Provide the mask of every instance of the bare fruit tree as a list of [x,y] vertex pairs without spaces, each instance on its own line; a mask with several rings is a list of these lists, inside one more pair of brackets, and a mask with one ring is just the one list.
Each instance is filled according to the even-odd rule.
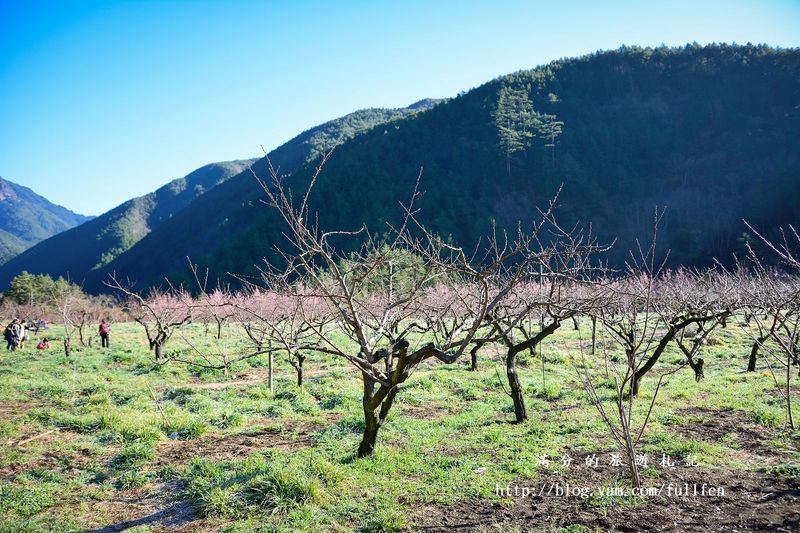
[[[320,332],[327,331],[331,316],[324,301],[315,297],[297,285],[287,284],[266,292],[254,289],[246,296],[239,299],[235,305],[239,311],[246,333],[257,351],[263,353],[266,344],[271,355],[273,351],[283,351],[287,356],[287,360],[296,372],[296,382],[298,387],[303,388],[304,382],[305,362],[310,352],[316,351]],[[266,278],[265,283],[271,283]]]
[[[723,305],[721,309],[714,290],[699,294],[672,287],[680,281],[674,275],[664,272],[663,263],[656,260],[656,249],[659,215],[656,211],[652,240],[649,246],[631,254],[627,276],[607,281],[604,285],[604,294],[592,312],[603,330],[625,355],[620,358],[605,356],[605,372],[594,371],[596,360],[588,358],[581,342],[581,359],[576,369],[591,402],[595,406],[613,438],[625,456],[633,485],[638,487],[642,484],[638,458],[638,445],[644,433],[664,379],[685,365],[678,365],[660,373],[649,404],[641,417],[635,416],[638,406],[637,398],[642,377],[653,368],[670,343],[689,325],[713,321],[729,314],[730,310]],[[610,380],[613,384],[612,402],[605,401],[598,391],[598,382]],[[680,283],[691,281],[694,287],[699,284],[691,272],[682,272]]]
[[106,285],[121,293],[124,298],[123,309],[134,321],[141,325],[145,332],[150,350],[154,352],[155,362],[160,363],[166,362],[166,358],[163,352],[164,348],[173,335],[175,331],[191,322],[193,312],[196,307],[191,296],[184,291],[177,290],[166,292],[154,288],[144,297],[119,282],[116,278],[112,277]]
[[80,309],[87,304],[87,299],[78,286],[72,284],[60,279],[54,286],[50,298],[53,306],[57,309],[60,316],[60,320],[64,328],[64,338],[63,343],[65,356],[70,357],[72,349],[72,333],[75,328],[75,322],[74,318],[76,314],[80,315]]
[[[535,274],[528,273],[526,280],[534,276],[537,280],[516,284],[485,318],[492,331],[493,338],[506,347],[505,370],[509,388],[508,393],[513,403],[516,423],[524,422],[528,419],[523,390],[517,369],[517,357],[527,349],[533,354],[541,342],[557,331],[563,321],[587,310],[593,302],[592,293],[582,293],[573,289],[578,282],[587,278],[592,268],[588,261],[592,254],[601,250],[591,239],[574,232],[570,233],[562,232],[559,240],[550,242],[549,246],[536,251]],[[532,320],[532,316],[538,316],[539,320]]]
[[[654,301],[654,308],[667,328],[666,333],[662,339],[668,337],[673,331],[677,331],[672,338],[685,357],[690,368],[694,371],[696,382],[704,378],[704,359],[699,356],[703,348],[708,342],[716,328],[724,327],[726,319],[742,306],[741,294],[736,280],[724,271],[713,269],[702,271],[693,271],[679,268],[677,271],[663,273],[658,281],[658,296]],[[692,320],[697,330],[691,331],[689,326],[679,327],[688,320]]]
[[[373,454],[378,434],[403,385],[422,363],[431,359],[451,364],[460,357],[476,337],[486,315],[518,283],[525,279],[539,257],[532,246],[539,234],[520,231],[515,240],[490,238],[487,253],[475,262],[475,256],[427,231],[417,219],[413,206],[418,194],[416,187],[408,205],[403,207],[402,224],[390,228],[390,236],[377,243],[365,227],[351,231],[322,231],[307,203],[327,157],[326,156],[298,203],[273,170],[269,182],[261,182],[270,204],[277,210],[287,227],[287,244],[291,251],[282,254],[287,267],[281,274],[286,283],[297,283],[309,289],[309,297],[322,299],[337,323],[337,337],[328,328],[312,327],[318,339],[317,351],[336,355],[348,360],[361,375],[363,383],[362,405],[365,428],[357,453],[360,458]],[[438,312],[424,294],[438,284],[454,281],[471,285],[475,289],[466,297],[458,297],[438,303]],[[412,335],[412,328],[403,328],[403,324],[412,324],[421,313],[443,318],[428,321],[429,336]],[[397,269],[395,265],[411,255],[422,259],[416,268]],[[354,253],[344,253],[335,241],[363,241]],[[341,342],[343,335],[349,342]]]
[[[800,234],[791,226],[787,229],[781,231],[781,240],[773,242],[765,238],[748,224],[748,226],[776,256],[780,261],[781,269],[769,269],[760,257],[748,246],[749,256],[756,281],[749,286],[753,292],[750,297],[756,308],[763,312],[763,322],[758,316],[754,319],[757,325],[758,336],[755,340],[774,379],[777,389],[783,398],[786,406],[787,424],[792,431],[795,427],[793,410],[791,381],[793,365],[800,367],[800,280],[796,277],[800,270],[800,259],[797,251],[800,247]],[[775,366],[784,368],[782,385],[775,371]],[[756,343],[752,350],[756,352]]]

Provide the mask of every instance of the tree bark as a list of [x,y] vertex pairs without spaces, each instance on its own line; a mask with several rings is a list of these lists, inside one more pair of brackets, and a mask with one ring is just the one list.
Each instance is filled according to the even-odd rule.
[[376,382],[371,378],[365,375],[362,375],[364,390],[362,402],[364,417],[365,427],[361,442],[358,448],[357,455],[360,458],[371,456],[374,452],[378,433],[385,420],[392,405],[397,391],[396,386],[387,392],[387,387],[381,386],[376,396],[375,389]]
[[510,393],[514,406],[515,417],[517,424],[528,420],[521,384],[516,369],[516,362],[518,351],[512,347],[507,353],[506,362],[506,371],[510,389]]
[[683,322],[671,325],[669,329],[659,342],[655,350],[642,367],[636,370],[631,381],[630,392],[634,397],[638,395],[641,378],[653,367],[664,351],[669,343],[679,332],[693,323],[699,323],[704,321],[713,319],[713,317],[697,317],[684,320]]
[[374,411],[365,407],[364,412],[365,427],[363,436],[359,446],[357,454],[359,458],[362,458],[370,456],[374,453],[378,432],[380,428],[380,423]]
[[297,385],[299,388],[303,388],[304,382],[303,380],[304,376],[304,363],[305,357],[301,354],[297,354],[297,364],[296,368],[297,372]]
[[748,363],[747,372],[755,372],[757,363],[757,358],[760,346],[766,339],[763,337],[758,337],[753,343],[749,357]]
[[478,343],[471,349],[470,354],[471,358],[471,362],[469,370],[472,371],[478,371],[478,351],[483,347],[483,343]]
[[700,358],[695,359],[694,357],[698,352],[707,334],[707,333],[700,337],[695,339],[691,348],[687,348],[680,339],[677,342],[678,346],[687,358],[688,364],[695,374],[695,380],[698,382],[704,379],[704,360]]
[[653,353],[641,368],[635,371],[630,386],[631,387],[630,392],[633,397],[637,396],[639,391],[640,383],[641,378],[653,367],[669,343],[675,336],[678,332],[679,328],[675,326],[671,326],[667,333],[662,338]]
[[375,387],[377,382],[366,374],[362,372],[363,392],[362,403],[365,424],[364,433],[357,451],[357,457],[362,458],[373,455],[379,430],[385,421],[392,406],[398,391],[398,385],[404,382],[408,375],[408,366],[415,363],[407,358],[408,341],[402,340],[395,344],[396,366],[391,375],[391,386],[381,385],[376,392]]
[[690,366],[695,373],[695,378],[697,382],[701,381],[704,377],[704,373],[703,369],[704,365],[704,360],[701,358],[699,358],[695,361],[689,361]]

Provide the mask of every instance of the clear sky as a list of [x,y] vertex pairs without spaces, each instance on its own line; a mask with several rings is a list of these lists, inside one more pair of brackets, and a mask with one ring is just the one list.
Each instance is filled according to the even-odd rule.
[[129,198],[147,192],[208,162],[258,156],[261,145],[271,150],[303,130],[361,107],[400,107],[425,97],[449,97],[503,74],[566,57],[621,46],[720,42],[761,43],[786,47],[800,46],[800,0],[650,1],[393,1],[95,1],[53,2],[0,0],[0,176],[30,187],[55,202],[85,214],[98,214]]

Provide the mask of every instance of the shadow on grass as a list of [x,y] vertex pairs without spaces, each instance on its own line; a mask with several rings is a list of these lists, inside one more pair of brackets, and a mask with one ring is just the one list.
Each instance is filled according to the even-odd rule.
[[177,502],[165,508],[140,518],[125,521],[88,531],[91,533],[107,533],[123,531],[130,528],[146,525],[147,526],[156,526],[159,528],[174,528],[188,523],[195,519],[198,515],[196,510],[192,504],[188,502]]

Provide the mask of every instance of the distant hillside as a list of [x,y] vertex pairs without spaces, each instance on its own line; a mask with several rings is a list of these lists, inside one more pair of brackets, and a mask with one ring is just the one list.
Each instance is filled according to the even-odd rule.
[[[560,214],[564,223],[589,222],[604,241],[618,239],[610,257],[617,266],[624,262],[637,237],[647,236],[655,206],[668,208],[659,243],[662,250],[671,249],[670,264],[702,265],[742,250],[743,218],[764,229],[800,220],[800,51],[760,46],[690,45],[680,48],[626,48],[569,59],[504,76],[428,110],[367,131],[343,144],[326,165],[312,199],[324,228],[353,229],[365,221],[375,233],[400,214],[396,202],[407,198],[420,167],[424,167],[422,188],[427,192],[417,205],[431,229],[469,245],[488,231],[493,220],[506,229],[531,217],[563,185]],[[283,224],[253,194],[234,194],[233,186],[254,187],[238,178],[221,187],[214,203],[207,196],[170,222],[169,229],[154,233],[107,267],[137,279],[143,285],[158,283],[166,273],[176,280],[186,280],[186,255],[228,282],[226,271],[251,275],[276,244],[283,244]],[[290,179],[295,191],[302,190],[315,165],[303,165]],[[258,175],[267,175],[262,161],[253,166]]]
[[[242,206],[258,205],[259,186],[248,168],[255,160],[208,165],[145,196],[131,200],[104,214],[85,226],[43,242],[0,269],[0,288],[21,271],[66,276],[85,283],[87,290],[101,291],[109,273],[119,271],[136,280],[140,271],[156,277],[166,268],[180,268],[186,265],[186,257],[212,250],[229,232],[229,217],[234,217]],[[379,124],[402,118],[431,107],[440,101],[430,99],[418,102],[407,108],[393,109],[367,109],[358,111],[307,130],[270,153],[272,164],[283,172],[289,173],[328,150],[338,141],[344,141]],[[261,174],[266,171],[266,158],[255,163],[255,170]]]
[[87,221],[91,218],[76,214],[63,207],[56,205],[25,187],[0,178],[0,264],[4,263],[33,245],[51,236]]
[[[266,178],[269,174],[266,157],[253,164],[252,171],[248,170],[220,185],[197,199],[185,209],[105,267],[93,273],[87,278],[88,286],[94,290],[103,290],[102,283],[112,271],[146,284],[161,281],[161,275],[172,270],[181,271],[187,268],[187,257],[195,258],[210,253],[228,240],[229,235],[248,225],[252,217],[260,213],[264,206],[260,201],[263,193],[253,174]],[[315,160],[334,146],[338,140],[343,142],[378,126],[391,123],[432,108],[443,100],[425,99],[406,108],[392,109],[363,109],[307,130],[268,154],[272,166],[284,174],[291,173],[303,165]],[[4,272],[0,269],[0,282]]]
[[[216,163],[204,166],[182,178],[176,179],[152,193],[128,201],[80,226],[68,229],[76,224],[62,227],[62,232],[32,247],[0,267],[0,278],[4,287],[16,274],[24,270],[68,278],[80,283],[92,271],[104,266],[185,207],[198,196],[248,167],[254,160]],[[41,238],[49,237],[53,232]]]

